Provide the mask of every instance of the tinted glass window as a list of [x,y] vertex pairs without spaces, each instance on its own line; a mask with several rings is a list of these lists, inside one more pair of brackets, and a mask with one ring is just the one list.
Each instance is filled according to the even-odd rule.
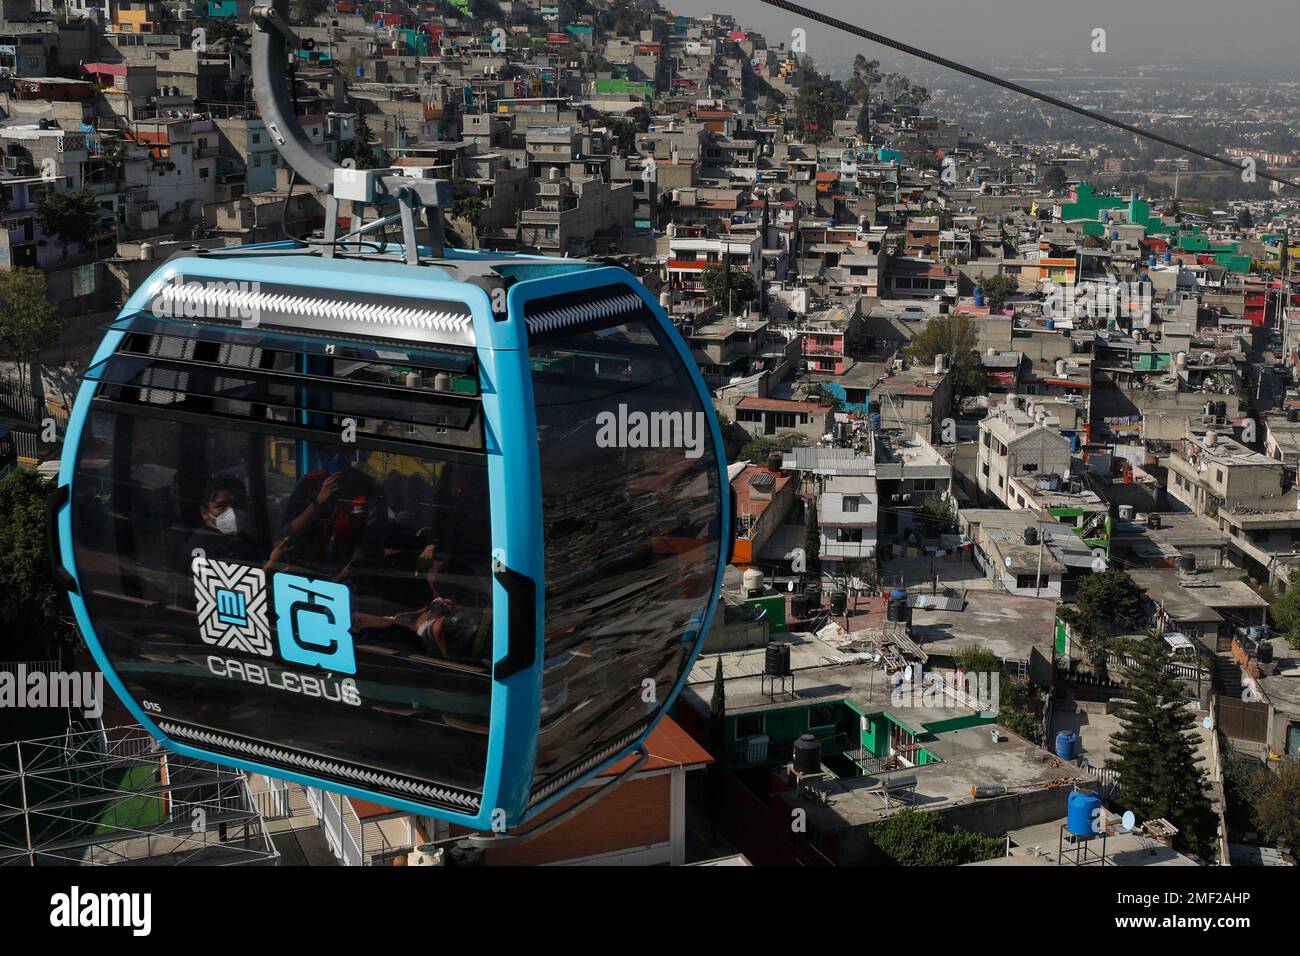
[[[265,431],[237,430],[176,411],[173,418],[115,410],[101,401],[89,417],[79,450],[73,504],[76,557],[82,592],[99,638],[131,693],[156,720],[328,757],[371,770],[473,791],[481,790],[488,739],[491,649],[489,511],[486,469],[475,455],[397,454],[368,447],[303,441]],[[398,787],[396,794],[419,799],[421,794]]]
[[553,332],[534,339],[530,350],[541,463],[546,580],[543,708],[534,789],[624,740],[659,709],[685,665],[691,647],[682,640],[691,618],[702,613],[712,595],[720,537],[719,467],[704,408],[685,366],[651,317],[609,327]]

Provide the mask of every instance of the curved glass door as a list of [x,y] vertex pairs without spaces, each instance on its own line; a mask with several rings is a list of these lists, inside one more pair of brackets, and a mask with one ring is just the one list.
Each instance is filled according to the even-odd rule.
[[[686,666],[692,646],[682,640],[711,602],[722,532],[719,463],[705,407],[686,366],[649,309],[643,306],[622,322],[572,324],[531,336],[530,353],[540,455],[545,557],[545,625],[543,696],[533,801],[628,745],[658,712]],[[529,311],[547,307],[545,298],[528,304]],[[566,296],[562,305],[570,308],[580,296]]]
[[[451,431],[450,446],[472,444],[461,421],[429,417],[439,400],[417,370],[339,358],[315,359],[308,378],[280,351],[223,344],[214,330],[210,348],[170,345],[150,336],[132,336],[96,375],[101,383],[79,443],[71,509],[76,569],[96,637],[133,698],[170,738],[180,743],[420,803],[474,813],[483,786],[489,733],[492,647],[489,503],[485,461],[481,452],[425,444]],[[356,440],[341,442],[336,423],[343,418],[356,424]],[[398,421],[371,417],[380,409]]]

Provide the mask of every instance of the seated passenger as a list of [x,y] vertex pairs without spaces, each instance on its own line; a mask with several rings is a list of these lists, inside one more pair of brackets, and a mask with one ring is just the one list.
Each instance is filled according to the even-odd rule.
[[288,503],[281,531],[284,537],[273,551],[267,566],[283,564],[340,582],[349,580],[353,573],[353,563],[359,559],[375,562],[382,554],[387,517],[387,505],[377,482],[353,465],[345,453],[337,452],[325,461],[322,468],[307,473],[296,485]]
[[208,559],[238,563],[257,563],[260,559],[260,551],[253,538],[252,520],[246,508],[247,498],[243,484],[235,476],[219,475],[208,483],[198,509],[200,525],[186,540],[184,559],[186,563],[193,560],[195,550],[201,549]]

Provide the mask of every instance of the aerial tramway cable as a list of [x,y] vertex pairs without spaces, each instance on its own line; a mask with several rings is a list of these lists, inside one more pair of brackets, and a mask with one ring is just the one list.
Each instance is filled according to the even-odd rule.
[[[1042,92],[1032,89],[978,69],[891,38],[788,0],[760,0],[764,4],[775,7],[932,63],[1122,130],[1138,136],[1240,171],[1244,168],[1241,161],[1211,153]],[[1255,177],[1300,189],[1300,183],[1263,171],[1255,171]]]

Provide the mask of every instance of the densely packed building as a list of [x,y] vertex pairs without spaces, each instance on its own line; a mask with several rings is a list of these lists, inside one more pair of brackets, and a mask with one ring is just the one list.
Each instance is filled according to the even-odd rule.
[[[611,260],[635,272],[681,329],[723,422],[739,506],[736,579],[726,582],[727,613],[679,708],[681,722],[704,744],[714,665],[807,633],[801,682],[832,689],[804,700],[772,696],[754,672],[727,680],[724,745],[734,770],[785,767],[797,738],[812,731],[840,777],[890,767],[918,770],[912,787],[938,786],[952,818],[977,828],[976,789],[1026,778],[1013,812],[1026,830],[1064,814],[1062,800],[1042,796],[1061,778],[1097,778],[1085,765],[1042,769],[1040,751],[1084,709],[1046,708],[1037,727],[999,750],[998,725],[978,707],[920,708],[911,723],[890,707],[888,687],[843,670],[863,655],[893,675],[976,647],[1016,666],[1042,696],[1089,657],[1065,612],[1088,574],[1125,568],[1147,595],[1148,626],[1188,644],[1201,707],[1236,693],[1259,719],[1217,715],[1236,746],[1266,762],[1300,754],[1300,648],[1271,625],[1255,588],[1285,592],[1300,561],[1296,468],[1300,460],[1300,283],[1293,276],[1300,208],[1294,192],[1197,210],[1171,196],[1116,195],[1088,181],[1126,162],[987,140],[927,110],[925,90],[855,63],[849,81],[830,80],[801,55],[725,16],[678,16],[647,0],[464,0],[384,3],[294,3],[296,104],[304,127],[327,156],[453,183],[447,225],[461,247]],[[199,0],[191,7],[118,1],[105,8],[4,1],[0,29],[1,270],[40,269],[74,329],[93,330],[170,251],[301,237],[322,226],[323,199],[284,167],[250,89],[248,0]],[[59,369],[87,360],[74,334],[0,394],[0,413],[29,464],[58,451],[34,437],[42,416],[67,412]],[[751,827],[758,855],[778,861],[853,861],[851,834],[886,815],[890,797],[839,814],[820,806],[816,846],[791,848]],[[976,777],[956,730],[991,723],[994,777]],[[52,192],[89,209],[80,225],[49,214]],[[782,814],[806,792],[793,777],[771,785]],[[681,833],[657,834],[668,860],[682,862]],[[753,823],[763,816],[739,790],[728,796]],[[1295,164],[1293,155],[1237,150],[1271,164]],[[684,742],[680,773],[708,760]],[[887,596],[898,587],[909,609],[897,618]]]

